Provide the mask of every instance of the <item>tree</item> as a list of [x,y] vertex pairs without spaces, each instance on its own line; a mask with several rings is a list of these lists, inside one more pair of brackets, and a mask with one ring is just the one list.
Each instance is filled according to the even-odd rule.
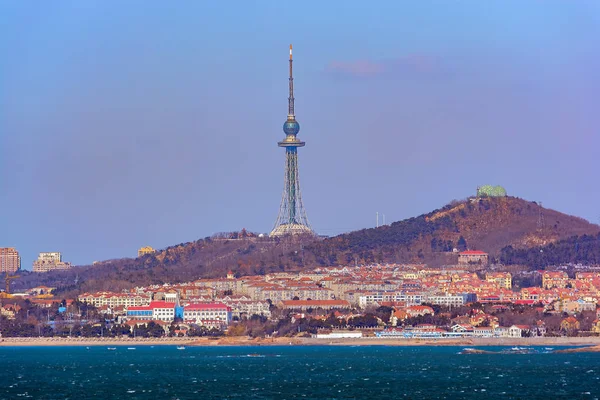
[[227,331],[227,336],[244,336],[246,333],[246,329],[244,325],[240,324],[236,324],[230,326]]
[[150,337],[154,337],[156,338],[165,336],[165,332],[161,325],[160,325],[153,321],[150,321],[147,325],[148,334]]
[[460,251],[466,251],[468,247],[467,248],[467,243],[464,237],[461,235],[458,240],[457,243],[457,249]]
[[123,324],[116,324],[111,327],[111,328],[110,332],[111,336],[119,336],[128,335],[131,333],[131,329],[129,325]]

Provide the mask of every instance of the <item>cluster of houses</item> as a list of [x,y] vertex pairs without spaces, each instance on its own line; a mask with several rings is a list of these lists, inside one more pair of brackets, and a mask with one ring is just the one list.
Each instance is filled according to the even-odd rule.
[[[572,279],[563,271],[540,271],[543,285],[513,290],[511,272],[489,272],[482,276],[469,270],[472,264],[487,264],[487,254],[479,251],[461,252],[458,265],[432,269],[420,264],[394,264],[348,267],[325,267],[298,273],[274,273],[261,276],[237,276],[231,271],[223,278],[201,279],[188,283],[156,285],[135,288],[126,292],[115,293],[107,292],[85,293],[77,297],[79,301],[93,305],[102,313],[113,315],[123,322],[140,324],[152,321],[169,325],[175,318],[183,322],[213,328],[223,329],[235,319],[257,315],[270,318],[272,308],[302,312],[312,309],[333,310],[367,309],[384,305],[394,307],[388,323],[393,327],[381,335],[428,335],[516,336],[525,333],[545,334],[543,327],[526,327],[522,326],[500,327],[488,316],[489,327],[478,323],[459,321],[444,330],[427,326],[401,330],[395,326],[408,317],[433,313],[433,309],[425,304],[458,307],[476,302],[482,303],[531,305],[542,303],[546,309],[571,314],[596,310],[600,295],[600,272],[578,272]],[[38,288],[32,300],[44,308],[56,302],[49,293],[50,288]],[[3,316],[10,316],[16,311],[4,305],[0,310]]]
[[509,327],[503,327],[498,324],[498,317],[488,314],[478,309],[472,309],[469,315],[459,316],[453,319],[448,327],[442,327],[432,324],[421,324],[399,328],[400,323],[408,318],[417,316],[434,315],[434,309],[428,306],[410,306],[405,308],[393,307],[389,322],[390,327],[380,332],[376,332],[376,336],[384,338],[396,337],[413,338],[440,338],[463,337],[508,337],[541,336],[546,335],[546,327],[543,321],[538,321],[533,325],[513,325]]

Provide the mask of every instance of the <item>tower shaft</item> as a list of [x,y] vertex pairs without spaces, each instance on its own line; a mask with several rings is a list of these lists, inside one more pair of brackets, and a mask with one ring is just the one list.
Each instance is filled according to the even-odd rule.
[[284,187],[278,217],[270,236],[276,236],[297,235],[302,234],[307,235],[314,235],[307,218],[306,214],[302,201],[299,181],[298,166],[298,148],[302,147],[306,144],[296,138],[300,128],[295,116],[293,86],[293,68],[292,47],[290,44],[288,113],[287,119],[283,127],[284,133],[287,135],[283,141],[278,142],[279,147],[284,147],[286,152],[284,180]]
[[301,225],[309,228],[309,223],[303,205],[299,181],[298,164],[298,155],[297,148],[286,148],[285,172],[284,181],[284,187],[280,209],[277,221],[275,227],[287,225]]
[[286,149],[286,170],[288,186],[287,190],[289,206],[289,214],[288,223],[296,223],[296,216],[297,196],[300,192],[298,174],[298,159],[297,148],[294,147]]

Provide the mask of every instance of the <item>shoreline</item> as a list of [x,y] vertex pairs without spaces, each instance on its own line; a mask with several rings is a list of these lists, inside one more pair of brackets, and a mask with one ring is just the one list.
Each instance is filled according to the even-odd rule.
[[276,338],[254,339],[243,337],[233,337],[211,338],[205,337],[187,338],[162,338],[158,339],[146,338],[127,338],[123,339],[107,338],[0,338],[0,347],[66,346],[152,346],[163,345],[186,346],[295,346],[408,346],[466,346],[470,347],[509,346],[545,346],[576,347],[580,346],[600,348],[600,337],[547,337],[525,338],[469,338],[433,339],[376,338],[317,339],[313,338]]

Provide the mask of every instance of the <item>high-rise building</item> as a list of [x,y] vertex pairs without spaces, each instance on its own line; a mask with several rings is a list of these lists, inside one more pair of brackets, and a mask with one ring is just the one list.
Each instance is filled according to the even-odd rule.
[[15,248],[0,248],[0,272],[4,273],[6,272],[11,273],[15,272],[20,269],[21,265],[21,260],[20,256],[18,252]]
[[54,270],[64,270],[69,269],[72,267],[71,263],[62,261],[62,256],[60,252],[40,252],[37,260],[33,261],[33,272],[48,272]]
[[39,261],[56,262],[61,262],[62,260],[62,256],[60,252],[40,252],[38,258]]
[[292,66],[293,62],[292,53],[292,45],[290,45],[289,66],[289,83],[288,114],[287,119],[283,126],[283,130],[287,137],[282,141],[278,142],[278,146],[285,148],[286,155],[284,184],[284,188],[281,203],[277,220],[273,229],[270,234],[271,237],[276,237],[290,235],[315,235],[308,221],[302,200],[299,181],[298,166],[298,148],[305,146],[305,142],[298,140],[297,136],[300,128],[295,116],[293,88],[293,79]]

